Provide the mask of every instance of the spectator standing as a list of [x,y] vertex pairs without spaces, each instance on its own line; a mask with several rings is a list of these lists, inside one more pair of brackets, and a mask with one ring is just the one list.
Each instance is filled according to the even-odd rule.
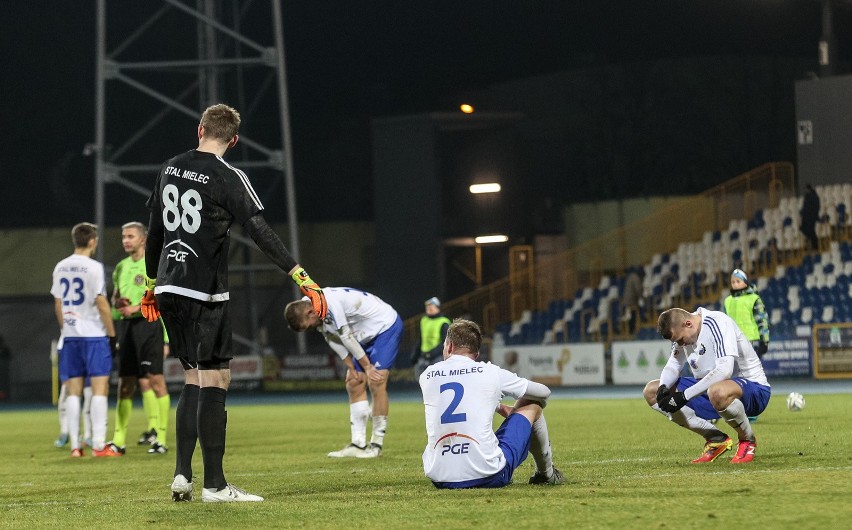
[[800,211],[801,219],[801,231],[809,241],[811,250],[817,250],[819,247],[819,241],[816,232],[816,224],[819,218],[819,214],[821,206],[820,199],[815,189],[808,183],[803,201],[803,205]]
[[432,297],[424,302],[425,308],[425,314],[420,320],[420,347],[414,359],[415,369],[415,378],[419,378],[420,375],[427,366],[441,360],[444,340],[451,320],[441,313],[441,301],[436,297]]

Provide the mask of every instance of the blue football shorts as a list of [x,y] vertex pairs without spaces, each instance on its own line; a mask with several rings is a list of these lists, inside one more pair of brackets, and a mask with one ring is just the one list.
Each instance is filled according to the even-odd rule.
[[528,456],[532,432],[532,426],[527,418],[520,414],[511,414],[500,426],[495,433],[501,450],[505,456],[506,464],[502,470],[492,476],[461,482],[454,482],[432,483],[438,488],[458,489],[467,488],[496,488],[503,487],[511,483],[514,472]]
[[[768,404],[771,394],[771,388],[743,378],[730,379],[742,388],[743,395],[740,399],[743,403],[747,416],[756,416],[762,413]],[[698,417],[708,420],[721,418],[711,403],[705,392],[688,400],[686,405],[693,409]],[[697,383],[698,379],[691,377],[681,377],[676,389],[681,392]]]
[[[401,319],[398,315],[397,318],[390,328],[380,334],[371,341],[365,345],[362,345],[371,363],[378,369],[391,369],[393,366],[398,353],[403,331],[403,324]],[[364,371],[359,363],[354,363],[356,371]]]
[[108,376],[112,369],[112,357],[108,339],[104,337],[73,337],[64,339],[63,345],[59,359],[59,368],[60,378],[62,382],[75,377],[91,377]]

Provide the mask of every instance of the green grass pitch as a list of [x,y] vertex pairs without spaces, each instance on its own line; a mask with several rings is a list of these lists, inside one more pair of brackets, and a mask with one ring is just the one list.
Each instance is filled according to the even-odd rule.
[[[338,403],[230,405],[225,476],[237,486],[266,497],[266,502],[237,504],[173,503],[169,491],[175,455],[150,455],[134,444],[123,458],[71,460],[68,450],[51,446],[57,430],[55,410],[0,412],[3,456],[0,468],[0,528],[84,527],[97,528],[557,528],[848,528],[852,519],[852,417],[849,394],[810,395],[804,412],[787,412],[782,396],[776,396],[754,427],[759,444],[753,464],[730,465],[731,451],[712,464],[695,465],[688,462],[701,452],[702,439],[669,422],[636,399],[553,399],[545,411],[557,464],[569,480],[559,488],[526,485],[534,469],[531,457],[516,471],[514,484],[499,490],[438,491],[423,477],[420,456],[425,440],[422,405],[415,402],[393,402],[393,393],[384,455],[376,460],[328,459],[326,453],[344,446],[349,440],[348,409],[343,395]],[[131,441],[145,428],[141,408],[135,408],[128,437]],[[201,453],[197,448],[194,463],[197,500],[200,496]]]

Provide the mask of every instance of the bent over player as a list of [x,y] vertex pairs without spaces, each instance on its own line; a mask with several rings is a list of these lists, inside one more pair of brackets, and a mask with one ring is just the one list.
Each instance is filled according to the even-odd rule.
[[[737,432],[739,440],[737,451],[731,462],[736,464],[752,462],[757,443],[748,416],[757,416],[767,407],[771,392],[761,362],[749,341],[731,318],[724,313],[700,308],[693,314],[677,307],[662,313],[658,320],[658,331],[663,338],[672,341],[671,355],[658,380],[651,381],[645,386],[643,394],[649,406],[661,412],[677,424],[702,436],[706,441],[703,454],[691,462],[700,463],[712,462],[732,447],[732,440],[709,421],[721,417]],[[688,363],[695,377],[680,377],[683,366]]]
[[[511,481],[514,472],[530,452],[535,460],[536,472],[529,480],[529,484],[564,484],[565,477],[553,464],[549,435],[543,412],[551,390],[543,384],[530,381],[489,362],[477,362],[481,341],[481,331],[476,323],[466,320],[456,319],[448,328],[443,350],[443,360],[427,367],[419,379],[425,407],[425,418],[428,441],[422,456],[424,472],[437,488],[493,488],[507,486]],[[495,411],[506,418],[495,433],[492,424]],[[504,394],[518,399],[512,407],[500,403]]]
[[262,497],[248,493],[227,483],[223,469],[226,435],[225,397],[230,381],[229,363],[232,357],[232,337],[229,313],[228,266],[229,232],[233,224],[241,225],[270,260],[289,274],[309,298],[315,311],[324,317],[326,312],[325,300],[321,289],[296,262],[262,215],[263,207],[246,174],[222,159],[224,153],[238,142],[240,114],[228,105],[219,104],[206,108],[197,129],[198,147],[166,161],[162,166],[147,205],[151,212],[145,256],[149,290],[143,296],[142,313],[150,321],[156,320],[161,312],[169,335],[172,355],[180,360],[185,372],[185,383],[176,412],[176,465],[171,490],[175,501],[192,499],[192,456],[198,440],[202,449],[204,472],[203,502],[263,501]]
[[[375,295],[352,288],[334,287],[324,289],[328,305],[328,316],[324,319],[319,316],[307,300],[290,302],[285,309],[285,317],[290,328],[297,332],[313,329],[320,331],[328,344],[334,350],[347,366],[345,382],[350,404],[350,418],[351,442],[341,450],[329,452],[328,457],[337,458],[351,457],[362,458],[374,458],[381,455],[386,432],[389,407],[387,385],[389,371],[394,365],[402,336],[403,324],[396,310]],[[371,415],[373,428],[370,445],[366,444],[367,421]],[[368,386],[373,399],[372,410],[368,401],[367,390]]]

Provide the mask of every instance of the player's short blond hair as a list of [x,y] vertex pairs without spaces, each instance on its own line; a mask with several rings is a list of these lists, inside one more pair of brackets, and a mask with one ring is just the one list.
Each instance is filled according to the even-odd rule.
[[235,109],[225,104],[217,104],[209,107],[203,112],[201,119],[200,124],[204,129],[205,136],[224,142],[229,142],[238,134],[241,121],[240,113]]
[[143,236],[147,236],[147,227],[142,223],[137,221],[133,221],[123,224],[121,227],[122,231],[124,230],[133,228],[138,230]]
[[285,307],[284,315],[290,329],[297,332],[303,330],[302,322],[306,319],[308,312],[312,307],[310,302],[305,300],[298,300],[288,303]]

